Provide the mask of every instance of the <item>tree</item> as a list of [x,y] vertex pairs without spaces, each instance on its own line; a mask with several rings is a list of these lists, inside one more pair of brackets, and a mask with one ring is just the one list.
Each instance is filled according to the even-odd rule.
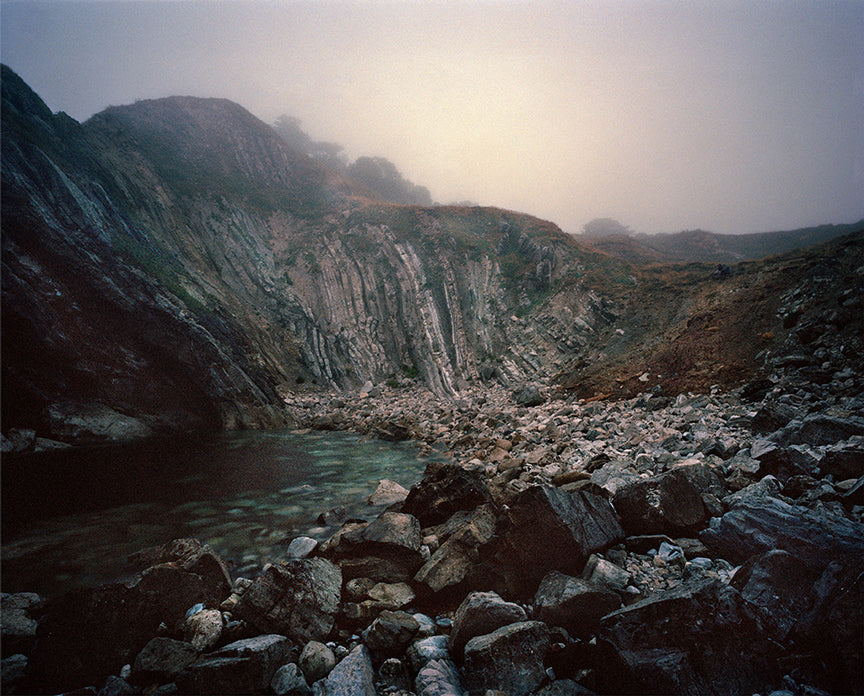
[[587,237],[604,237],[616,235],[633,236],[633,231],[627,226],[612,218],[598,218],[590,221],[583,226],[582,234]]

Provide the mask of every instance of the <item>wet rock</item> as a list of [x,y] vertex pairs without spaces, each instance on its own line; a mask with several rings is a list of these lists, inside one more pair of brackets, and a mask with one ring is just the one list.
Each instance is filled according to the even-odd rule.
[[311,694],[312,690],[308,685],[304,676],[300,669],[296,663],[289,663],[278,668],[271,679],[270,688],[272,692],[278,696],[307,696]]
[[221,637],[223,628],[222,612],[217,609],[204,609],[187,618],[184,630],[184,638],[192,644],[194,648],[200,652],[206,651],[216,645]]
[[319,515],[316,521],[319,526],[335,526],[343,524],[347,519],[347,512],[345,508],[341,506],[337,506]]
[[497,521],[491,506],[483,505],[476,509],[467,522],[444,543],[418,571],[414,578],[415,582],[419,583],[432,593],[438,593],[446,588],[458,585],[468,576],[480,556],[480,547],[491,541],[495,533]]
[[523,696],[535,690],[546,678],[544,659],[550,645],[549,629],[544,623],[537,621],[528,621],[504,626],[489,634],[472,638],[465,646],[465,659],[463,672],[466,689],[470,694],[483,694],[489,689],[507,692],[511,696]]
[[392,657],[401,656],[414,639],[420,627],[418,621],[411,615],[403,611],[394,611],[384,610],[362,634],[364,642],[373,654],[383,657]]
[[197,694],[256,694],[266,692],[276,671],[285,662],[291,652],[291,641],[283,635],[268,634],[234,642],[204,656],[177,676],[177,684],[182,693]]
[[399,484],[388,479],[381,479],[375,491],[367,498],[368,505],[381,506],[387,506],[404,502],[408,495],[408,490]]
[[36,593],[1,593],[0,598],[0,636],[4,655],[13,655],[17,653],[29,654],[32,650],[36,635],[37,627],[37,622],[35,618],[43,603],[41,598]]
[[305,678],[307,683],[311,684],[327,676],[335,667],[337,663],[336,657],[332,650],[326,645],[318,641],[309,641],[303,648],[298,659],[297,665]]
[[822,514],[769,497],[761,500],[756,504],[743,502],[719,518],[713,518],[710,526],[698,536],[714,553],[735,563],[742,563],[755,554],[760,554],[773,549],[786,550],[812,567],[823,568],[836,558],[864,553],[864,525],[839,516]]
[[301,536],[293,539],[286,550],[286,556],[290,558],[300,559],[309,557],[317,548],[319,544],[316,540],[306,536]]
[[699,490],[693,484],[685,472],[675,469],[666,473],[619,488],[613,498],[613,505],[621,520],[622,525],[628,534],[666,534],[683,536],[696,528],[707,520],[707,512]]
[[602,617],[621,606],[621,599],[616,593],[578,578],[572,577],[556,571],[550,571],[541,583],[534,598],[534,617],[551,626],[559,626],[567,630],[569,634],[579,637],[588,637],[596,631]]
[[432,463],[428,465],[421,482],[412,488],[402,507],[402,512],[416,516],[423,528],[443,523],[455,513],[464,510],[473,510],[480,505],[491,502],[491,496],[481,476],[453,464]]
[[268,566],[243,594],[235,610],[236,615],[261,631],[277,632],[303,643],[313,640],[324,640],[331,631],[338,608],[341,594],[342,574],[338,567],[326,559],[317,558],[292,560]]
[[453,656],[458,660],[462,659],[464,647],[471,638],[490,633],[501,627],[526,620],[525,611],[517,604],[503,600],[499,595],[493,592],[472,592],[463,601],[458,608],[454,617],[452,630],[449,637],[449,648]]
[[547,486],[533,486],[518,494],[511,502],[507,515],[509,526],[502,534],[497,559],[509,575],[516,593],[533,595],[538,584],[549,570],[577,573],[581,570],[590,554],[612,545],[624,537],[624,532],[609,501],[597,495],[581,491],[573,493]]
[[778,647],[763,630],[755,612],[736,590],[716,580],[692,581],[609,614],[602,619],[598,639],[601,655],[597,675],[600,692],[687,694],[695,693],[736,694],[770,691],[779,683],[780,676],[776,664]]
[[374,681],[374,670],[369,653],[365,646],[359,645],[350,652],[331,672],[326,678],[316,682],[313,686],[313,696],[376,696]]
[[186,668],[193,663],[198,656],[198,650],[190,643],[186,641],[180,641],[166,637],[155,637],[148,642],[135,658],[130,679],[135,683],[162,682],[171,682]]

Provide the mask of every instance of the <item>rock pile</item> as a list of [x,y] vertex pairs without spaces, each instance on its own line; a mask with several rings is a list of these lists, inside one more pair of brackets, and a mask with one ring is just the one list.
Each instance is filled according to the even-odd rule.
[[466,390],[459,402],[440,402],[421,389],[382,387],[355,395],[308,396],[290,404],[296,418],[312,427],[402,434],[449,455],[446,462],[430,464],[422,480],[409,491],[395,491],[388,509],[372,520],[345,520],[322,545],[299,538],[284,559],[274,559],[255,578],[230,580],[218,557],[195,541],[183,540],[137,555],[141,571],[132,582],[81,591],[43,603],[33,596],[3,596],[3,691],[20,693],[88,689],[81,693],[471,694],[658,693],[864,693],[864,406],[858,377],[844,373],[824,384],[811,381],[787,360],[787,368],[736,393],[666,396],[653,390],[623,402],[583,402],[539,386],[531,406],[498,384]]

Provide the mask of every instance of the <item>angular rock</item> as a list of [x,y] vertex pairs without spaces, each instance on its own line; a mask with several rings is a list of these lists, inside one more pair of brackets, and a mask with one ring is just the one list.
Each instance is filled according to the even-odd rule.
[[286,556],[289,558],[300,559],[309,557],[315,550],[319,544],[316,540],[306,536],[301,536],[293,539],[290,543],[286,551]]
[[514,593],[533,595],[540,581],[550,570],[577,573],[581,570],[590,554],[617,543],[624,537],[624,532],[609,501],[597,495],[583,491],[569,493],[561,489],[544,486],[533,486],[520,493],[511,501],[508,515],[509,527],[503,533],[497,554],[505,572],[510,572]]
[[550,645],[549,629],[544,623],[537,621],[528,621],[504,626],[489,634],[472,638],[465,646],[465,661],[462,669],[466,690],[473,695],[483,695],[488,689],[507,692],[511,696],[523,696],[535,690],[546,677],[544,659]]
[[565,575],[557,571],[550,571],[542,581],[534,599],[534,618],[538,619],[550,626],[559,626],[567,630],[570,635],[582,638],[590,637],[597,629],[603,616],[621,607],[621,599],[616,593],[578,578]]
[[848,447],[829,448],[819,464],[823,475],[832,475],[837,482],[847,479],[857,479],[864,475],[864,448],[858,446]]
[[332,650],[326,645],[317,641],[309,641],[304,647],[298,659],[297,665],[305,678],[307,683],[311,684],[327,676],[335,667],[337,663],[336,657]]
[[305,677],[296,663],[289,663],[278,668],[271,679],[270,688],[272,692],[278,696],[307,696],[312,693],[312,689],[308,685]]
[[369,600],[382,609],[394,610],[410,604],[415,599],[415,593],[407,583],[395,583],[391,584],[383,583],[378,583],[369,590],[368,594]]
[[159,563],[139,574],[128,584],[119,583],[75,590],[48,602],[38,628],[36,646],[29,668],[34,691],[53,692],[101,682],[110,674],[117,674],[123,665],[130,664],[151,638],[157,635],[160,624],[164,623],[174,630],[182,628],[188,608],[198,603],[216,606],[229,594],[230,585],[223,575],[224,567],[215,555],[197,542],[189,543],[182,542],[172,547],[191,549],[191,554],[178,554],[175,561]]
[[395,583],[408,581],[425,561],[421,552],[422,538],[419,522],[413,515],[393,512],[384,512],[370,524],[348,523],[320,548],[321,555],[332,560],[339,565],[346,580],[365,576],[378,582]]
[[647,693],[686,694],[701,693],[733,696],[738,694],[771,691],[778,685],[781,674],[777,668],[778,646],[763,629],[755,611],[735,589],[714,579],[691,582],[610,613],[602,619],[598,639],[601,656],[598,662],[604,668],[596,670],[600,693]]
[[362,634],[363,639],[366,645],[372,653],[380,657],[392,657],[401,656],[414,639],[420,627],[419,622],[411,615],[403,611],[394,611],[384,610]]
[[477,636],[491,633],[502,626],[525,621],[527,617],[523,609],[518,604],[507,602],[494,592],[472,592],[463,601],[458,608],[453,620],[453,625],[449,638],[449,649],[457,661],[461,661],[464,647],[469,640]]
[[666,473],[619,488],[613,498],[613,504],[624,528],[629,535],[652,534],[667,534],[675,536],[685,536],[707,520],[707,512],[700,492],[692,483],[686,473],[678,469],[674,469]]
[[812,567],[821,569],[837,558],[864,554],[864,525],[842,517],[817,513],[801,506],[791,505],[775,498],[768,497],[761,500],[759,504],[741,503],[718,519],[714,518],[710,527],[701,532],[699,537],[712,551],[736,564],[742,563],[755,554],[761,554],[773,549],[785,550]]
[[631,580],[631,574],[613,563],[593,553],[586,563],[581,575],[582,579],[596,587],[602,587],[616,591],[624,591]]
[[130,680],[137,683],[146,683],[152,681],[160,681],[169,682],[174,680],[178,674],[194,662],[198,656],[198,652],[191,643],[164,637],[155,637],[146,644],[136,657],[132,669]]
[[546,400],[536,385],[526,385],[513,392],[513,399],[515,403],[521,406],[532,407],[544,404]]
[[485,503],[491,502],[491,496],[480,474],[468,471],[454,464],[431,463],[427,466],[422,481],[412,488],[402,507],[402,511],[415,516],[424,528],[445,522],[451,515],[461,510],[472,510]]
[[416,696],[464,696],[464,691],[458,670],[450,659],[433,659],[426,663],[418,672],[414,683]]
[[338,566],[323,558],[291,560],[268,566],[243,594],[235,610],[236,616],[244,619],[251,625],[262,631],[280,633],[302,643],[312,640],[325,640],[332,628],[339,604],[341,594],[342,574]]
[[0,689],[2,693],[11,694],[18,693],[20,685],[24,682],[28,663],[27,657],[22,654],[13,654],[8,656],[4,656],[0,662]]
[[815,446],[822,445],[831,445],[857,435],[864,435],[864,419],[858,418],[840,418],[817,413],[805,417],[789,434],[788,443],[793,444],[803,443]]
[[223,626],[222,613],[217,609],[205,609],[188,617],[186,621],[184,638],[192,644],[194,648],[200,652],[206,651],[216,645],[221,637]]
[[313,686],[313,696],[376,696],[374,681],[374,670],[369,653],[364,645],[358,645],[332,670],[328,677],[317,682]]
[[389,479],[381,479],[376,489],[367,499],[367,504],[375,506],[388,506],[403,502],[407,498],[409,491],[399,484]]
[[416,673],[429,662],[433,660],[450,660],[450,655],[448,647],[448,643],[449,637],[445,635],[435,635],[420,640],[416,640],[409,648],[406,653],[406,657],[409,666],[413,673]]
[[431,592],[436,593],[459,584],[467,577],[480,556],[480,548],[492,540],[496,530],[497,520],[490,505],[481,505],[474,512],[466,523],[444,543],[418,571],[414,577],[414,581],[422,585]]
[[42,606],[42,599],[36,593],[0,593],[0,640],[2,640],[3,654],[8,656],[18,653],[27,654],[31,652],[36,638],[37,624],[35,617]]
[[131,685],[124,679],[115,675],[110,675],[101,689],[98,691],[97,696],[135,696],[139,693],[138,689]]
[[256,694],[266,692],[276,671],[284,663],[291,653],[291,641],[283,635],[268,634],[234,642],[218,650],[203,657],[177,676],[177,684],[181,693],[198,694]]
[[731,583],[746,601],[758,608],[764,624],[780,642],[784,642],[794,628],[797,621],[809,608],[809,599],[810,589],[816,577],[814,572],[801,560],[782,550],[772,550],[761,555],[752,557],[735,574]]

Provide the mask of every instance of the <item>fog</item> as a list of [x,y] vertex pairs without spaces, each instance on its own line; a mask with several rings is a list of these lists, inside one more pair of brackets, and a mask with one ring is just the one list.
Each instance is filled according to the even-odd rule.
[[276,2],[227,0],[220,2],[22,2],[2,1],[2,61],[20,74],[51,108],[83,120],[107,106],[176,94],[231,98],[269,124],[282,114],[296,116],[313,139],[340,142],[351,159],[364,155],[386,156],[410,181],[428,187],[435,201],[470,200],[536,214],[576,233],[592,218],[613,217],[640,233],[700,228],[725,233],[786,229],[829,222],[850,222],[864,217],[864,2],[497,2],[493,0],[458,2]]

